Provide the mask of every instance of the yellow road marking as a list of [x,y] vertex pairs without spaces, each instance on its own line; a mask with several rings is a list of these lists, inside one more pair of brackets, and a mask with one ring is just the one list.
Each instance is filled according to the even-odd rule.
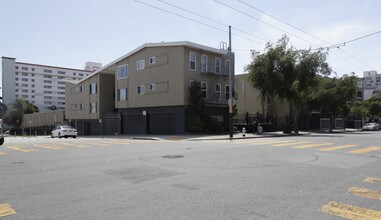
[[2,155],[7,154],[5,152],[1,152],[0,150],[0,155]]
[[366,153],[374,151],[377,151],[381,149],[381,147],[374,146],[370,146],[372,147],[369,147],[361,149],[350,151],[346,153],[355,154],[359,154]]
[[330,151],[342,149],[354,147],[359,145],[341,145],[339,146],[330,147],[318,149],[315,150],[324,151]]
[[270,145],[273,146],[288,146],[302,144],[309,144],[313,142],[307,141],[303,142],[295,142],[283,143]]
[[369,178],[367,178],[363,180],[364,182],[375,183],[381,184],[381,178],[367,177]]
[[42,148],[55,150],[64,149],[64,147],[56,146],[52,146],[37,144],[32,145],[34,146]]
[[11,215],[16,214],[15,210],[7,203],[3,204],[0,204],[0,218],[3,217]]
[[300,149],[307,148],[311,148],[315,147],[322,146],[332,145],[334,143],[315,143],[317,144],[313,144],[305,145],[292,147],[295,148]]
[[37,150],[22,147],[18,146],[7,146],[7,148],[22,152],[32,152]]
[[380,191],[376,191],[363,188],[355,187],[351,187],[348,191],[347,193],[358,196],[372,199],[381,200],[381,193]]
[[381,212],[377,211],[349,205],[332,201],[325,205],[320,208],[319,211],[320,211],[333,215],[349,219],[356,220],[360,219],[367,220],[380,220],[381,218]]
[[252,145],[256,145],[265,144],[263,145],[269,144],[288,143],[293,141],[289,140],[277,141],[273,140],[269,140],[265,141],[260,141],[262,142],[257,141],[249,144]]

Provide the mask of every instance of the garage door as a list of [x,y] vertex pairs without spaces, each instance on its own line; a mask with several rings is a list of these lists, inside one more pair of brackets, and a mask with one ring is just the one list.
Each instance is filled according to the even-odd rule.
[[122,134],[146,134],[146,126],[145,122],[144,117],[143,115],[123,115],[122,118]]
[[149,114],[148,117],[148,132],[151,134],[174,134],[178,133],[176,124],[176,114],[174,113],[159,113],[155,114]]

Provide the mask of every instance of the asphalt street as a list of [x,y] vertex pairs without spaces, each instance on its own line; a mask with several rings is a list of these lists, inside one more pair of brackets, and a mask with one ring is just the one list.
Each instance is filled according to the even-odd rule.
[[104,138],[96,137],[79,137],[75,139],[53,139],[46,137],[7,137],[0,149],[0,220],[17,219],[294,219],[381,219],[381,132],[357,132],[355,133],[317,134],[298,136],[251,138],[231,140],[190,140],[183,136],[175,136],[159,140],[134,140],[121,136]]

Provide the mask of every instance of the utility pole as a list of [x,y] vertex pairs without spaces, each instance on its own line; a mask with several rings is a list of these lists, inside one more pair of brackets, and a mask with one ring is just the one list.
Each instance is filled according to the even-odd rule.
[[234,74],[232,68],[232,54],[231,49],[232,51],[231,40],[231,26],[229,26],[229,45],[228,49],[229,67],[229,104],[228,102],[229,108],[229,136],[232,140],[233,136],[233,99],[234,101],[233,94],[233,80]]

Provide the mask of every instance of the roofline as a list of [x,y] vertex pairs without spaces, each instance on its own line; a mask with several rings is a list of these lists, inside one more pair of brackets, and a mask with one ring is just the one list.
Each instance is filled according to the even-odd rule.
[[16,60],[16,58],[3,56],[0,58],[5,59],[11,59]]
[[117,59],[106,65],[101,69],[86,77],[77,82],[77,84],[82,82],[104,70],[108,68],[118,62],[132,55],[145,48],[160,47],[166,47],[181,46],[193,48],[221,54],[225,55],[229,52],[226,50],[222,50],[210,47],[195,43],[187,41],[176,41],[174,42],[167,42],[151,43],[147,43],[142,45]]
[[56,66],[52,66],[48,65],[37,64],[22,62],[16,62],[16,64],[26,65],[30,65],[42,67],[54,68],[61,69],[72,70],[77,71],[81,71],[91,73],[94,71],[80,69],[70,68]]

